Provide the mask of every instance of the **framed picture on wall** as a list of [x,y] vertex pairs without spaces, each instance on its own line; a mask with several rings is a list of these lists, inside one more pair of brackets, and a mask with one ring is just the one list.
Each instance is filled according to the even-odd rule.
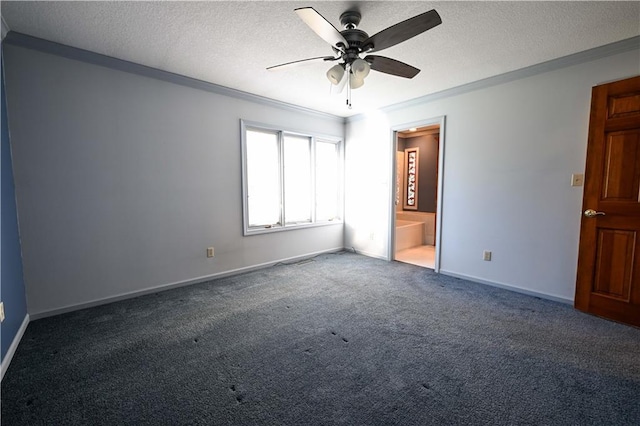
[[418,210],[418,194],[419,148],[417,147],[405,149],[405,185],[403,205],[403,209],[408,210]]

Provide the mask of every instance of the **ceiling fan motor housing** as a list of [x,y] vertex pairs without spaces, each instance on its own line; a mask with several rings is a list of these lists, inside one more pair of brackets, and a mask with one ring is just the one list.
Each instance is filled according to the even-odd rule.
[[361,47],[363,42],[369,38],[368,34],[361,30],[353,28],[341,31],[341,33],[346,40],[349,44],[349,47],[345,49],[342,55],[342,59],[349,63],[350,63],[354,60],[359,58],[359,55],[362,51]]
[[353,10],[351,11],[346,11],[340,15],[340,21],[343,28],[348,29],[352,29],[357,27],[361,19],[361,14],[357,11]]
[[340,33],[348,43],[349,47],[344,49],[341,56],[345,63],[350,63],[359,58],[359,55],[362,51],[362,43],[369,38],[368,34],[365,32],[356,28],[360,22],[361,18],[360,12],[353,10],[347,11],[341,14],[340,19],[341,24],[345,29]]

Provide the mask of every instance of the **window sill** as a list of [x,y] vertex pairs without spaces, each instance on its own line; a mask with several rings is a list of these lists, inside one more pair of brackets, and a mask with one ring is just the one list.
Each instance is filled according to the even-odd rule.
[[245,229],[243,235],[248,236],[264,234],[271,233],[287,231],[291,231],[310,228],[333,226],[339,225],[343,225],[345,221],[341,220],[326,221],[314,223],[297,224],[295,225],[281,226],[266,228],[267,227],[261,228],[255,228]]

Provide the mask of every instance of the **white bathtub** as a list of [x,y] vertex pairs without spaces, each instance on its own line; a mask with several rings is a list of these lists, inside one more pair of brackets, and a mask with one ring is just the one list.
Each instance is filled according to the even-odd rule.
[[427,212],[418,212],[400,211],[396,213],[396,220],[410,221],[417,222],[424,222],[424,231],[423,244],[428,245],[435,245],[435,230],[436,226],[435,219],[436,214]]
[[396,220],[396,250],[402,250],[414,247],[424,245],[424,235],[425,231],[424,226],[425,226],[424,222],[419,222],[404,220]]

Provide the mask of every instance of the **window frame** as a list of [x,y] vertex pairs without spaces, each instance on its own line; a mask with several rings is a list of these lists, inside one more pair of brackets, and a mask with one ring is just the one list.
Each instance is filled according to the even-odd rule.
[[[241,130],[242,184],[243,235],[246,236],[308,228],[327,226],[340,225],[344,223],[344,143],[342,137],[287,129],[277,126],[245,120],[240,120]],[[276,133],[278,137],[278,149],[280,177],[279,182],[280,197],[279,224],[253,226],[249,226],[248,177],[247,144],[247,134],[249,130]],[[310,181],[311,201],[310,211],[312,219],[308,222],[286,223],[285,203],[284,136],[309,138],[310,144],[310,162],[311,177]],[[329,220],[317,220],[316,213],[317,209],[316,190],[316,144],[318,143],[335,143],[336,149],[338,176],[337,183],[337,217]]]

